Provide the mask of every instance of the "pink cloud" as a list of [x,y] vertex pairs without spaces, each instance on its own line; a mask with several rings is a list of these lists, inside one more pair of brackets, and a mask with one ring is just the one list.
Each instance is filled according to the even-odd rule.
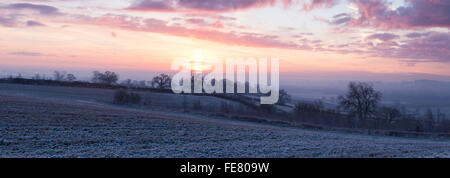
[[208,24],[204,19],[198,18],[191,18],[184,20],[189,24],[201,25],[205,25]]
[[108,15],[100,17],[93,17],[79,16],[75,23],[98,25],[112,27],[141,32],[147,32],[206,40],[229,45],[234,45],[254,47],[273,48],[300,50],[311,50],[318,51],[342,53],[346,54],[350,53],[376,57],[385,57],[398,59],[412,63],[421,62],[450,62],[450,33],[432,32],[424,33],[414,38],[408,38],[400,43],[396,42],[402,39],[398,35],[390,33],[378,33],[370,35],[365,39],[377,39],[383,42],[375,45],[364,40],[359,40],[347,44],[329,45],[325,41],[304,39],[296,40],[297,42],[281,40],[277,35],[267,35],[256,33],[250,33],[230,31],[223,31],[212,28],[188,28],[180,24],[170,25],[168,21],[152,18],[135,18],[122,15]]
[[[282,39],[277,35],[270,35],[258,33],[248,33],[240,32],[232,26],[236,18],[223,16],[216,12],[232,11],[251,8],[270,6],[277,2],[276,0],[221,1],[217,0],[204,1],[200,0],[187,1],[179,0],[160,1],[170,8],[162,7],[155,9],[139,9],[144,11],[163,10],[176,11],[180,9],[188,13],[176,18],[176,24],[168,21],[152,18],[135,17],[124,15],[106,15],[95,17],[68,14],[58,20],[68,20],[65,22],[105,26],[141,32],[147,32],[206,40],[229,45],[300,50],[310,50],[343,53],[354,53],[382,57],[389,57],[414,62],[450,62],[450,34],[441,32],[417,33],[406,34],[406,40],[393,33],[380,33],[372,34],[365,39],[358,39],[359,41],[346,44],[329,44],[325,41],[303,38],[303,36],[313,34],[298,34],[292,39]],[[396,29],[423,27],[448,27],[450,14],[445,10],[450,7],[446,1],[437,0],[409,1],[411,5],[391,10],[382,0],[352,0],[358,6],[361,17],[355,18],[350,14],[343,13],[335,15],[332,20],[322,20],[326,23],[340,27],[362,27]],[[58,9],[54,10],[51,6],[35,5],[7,6],[15,11],[24,9],[37,11],[46,18],[61,17],[48,15],[61,14]],[[0,25],[7,26],[16,26],[16,19],[12,16],[0,15]],[[329,7],[330,1],[311,1],[310,8]],[[40,22],[27,19],[28,26],[39,26]],[[368,40],[378,39],[382,42],[374,45]],[[290,5],[291,1],[278,1],[286,4]],[[293,31],[294,29],[287,27],[284,31]],[[155,8],[160,5],[146,4]],[[117,35],[112,31],[111,36],[115,37]],[[141,5],[145,1],[140,1],[137,5]],[[415,16],[421,12],[421,17]]]
[[216,20],[213,25],[214,28],[224,28],[224,26],[221,20]]
[[310,0],[312,1],[308,4],[309,3],[303,3],[302,10],[305,11],[310,11],[317,8],[330,8],[334,6],[338,3],[338,0]]
[[78,16],[74,23],[75,23],[106,26],[136,31],[157,33],[175,36],[194,38],[204,40],[212,41],[229,45],[235,45],[257,47],[292,49],[297,49],[301,50],[310,49],[312,48],[305,44],[299,44],[287,41],[278,40],[278,36],[274,35],[266,35],[255,33],[242,33],[231,31],[232,32],[227,32],[206,28],[202,28],[198,29],[194,28],[189,28],[179,25],[170,25],[167,21],[151,18],[144,19],[140,18],[133,18],[122,15],[105,15],[107,16],[98,17]]

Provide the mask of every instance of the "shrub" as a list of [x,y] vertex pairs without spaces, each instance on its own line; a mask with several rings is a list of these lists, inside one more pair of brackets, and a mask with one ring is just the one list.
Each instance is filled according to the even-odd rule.
[[62,81],[66,80],[66,72],[64,71],[54,71],[54,80],[58,81]]
[[377,115],[382,118],[386,120],[388,123],[392,123],[395,119],[396,120],[403,116],[402,115],[400,111],[396,108],[383,106],[378,109],[379,110]]
[[131,92],[128,92],[124,90],[119,90],[115,92],[114,97],[114,102],[120,104],[139,104],[141,100],[141,96],[139,94]]

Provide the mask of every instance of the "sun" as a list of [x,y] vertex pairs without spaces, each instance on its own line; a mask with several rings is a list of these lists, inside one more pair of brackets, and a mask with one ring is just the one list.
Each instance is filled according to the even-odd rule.
[[191,68],[193,73],[203,73],[205,71],[210,70],[211,65],[205,64],[207,63],[207,59],[205,58],[203,54],[203,50],[195,50],[194,52],[194,56],[192,60],[191,59],[192,65],[192,67]]

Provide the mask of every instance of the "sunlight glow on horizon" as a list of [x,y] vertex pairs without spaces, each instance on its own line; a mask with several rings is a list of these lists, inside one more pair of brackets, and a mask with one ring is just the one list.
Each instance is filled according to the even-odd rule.
[[[6,6],[15,3],[34,4],[24,8],[17,9],[9,8],[0,8],[0,38],[1,70],[21,71],[26,69],[71,70],[143,70],[163,72],[171,72],[170,67],[171,61],[178,58],[193,59],[193,71],[200,72],[210,70],[211,66],[207,65],[208,60],[224,60],[228,58],[280,58],[280,72],[287,74],[297,73],[334,72],[344,72],[357,71],[379,73],[420,73],[450,76],[450,63],[446,57],[447,48],[450,37],[449,29],[445,27],[424,27],[416,28],[402,27],[394,30],[365,26],[341,28],[347,19],[362,16],[358,13],[362,7],[344,0],[334,6],[318,8],[303,12],[298,6],[285,7],[281,2],[271,6],[256,6],[233,11],[199,13],[195,11],[189,13],[125,10],[133,1],[114,0],[108,3],[98,0],[88,1],[47,1],[43,2],[22,0],[17,1],[7,0],[0,4]],[[402,1],[389,4],[388,10],[393,11],[400,7],[414,7]],[[53,11],[46,12],[52,8],[43,8],[44,5],[57,9],[57,13]]]

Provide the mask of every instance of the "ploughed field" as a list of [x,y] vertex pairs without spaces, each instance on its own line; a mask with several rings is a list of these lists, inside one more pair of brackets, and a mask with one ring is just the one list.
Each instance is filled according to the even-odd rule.
[[[49,92],[43,95],[45,86],[40,86],[42,90],[39,94],[23,85],[0,84],[0,157],[450,157],[450,140],[440,140],[412,139],[375,136],[308,130],[213,118],[204,116],[185,114],[178,114],[167,111],[144,110],[86,101],[79,98],[87,97],[86,93],[78,95],[74,92],[70,95],[62,94],[69,88],[65,87],[47,87]],[[98,89],[88,89],[94,92]],[[51,96],[60,96],[56,98]]]

